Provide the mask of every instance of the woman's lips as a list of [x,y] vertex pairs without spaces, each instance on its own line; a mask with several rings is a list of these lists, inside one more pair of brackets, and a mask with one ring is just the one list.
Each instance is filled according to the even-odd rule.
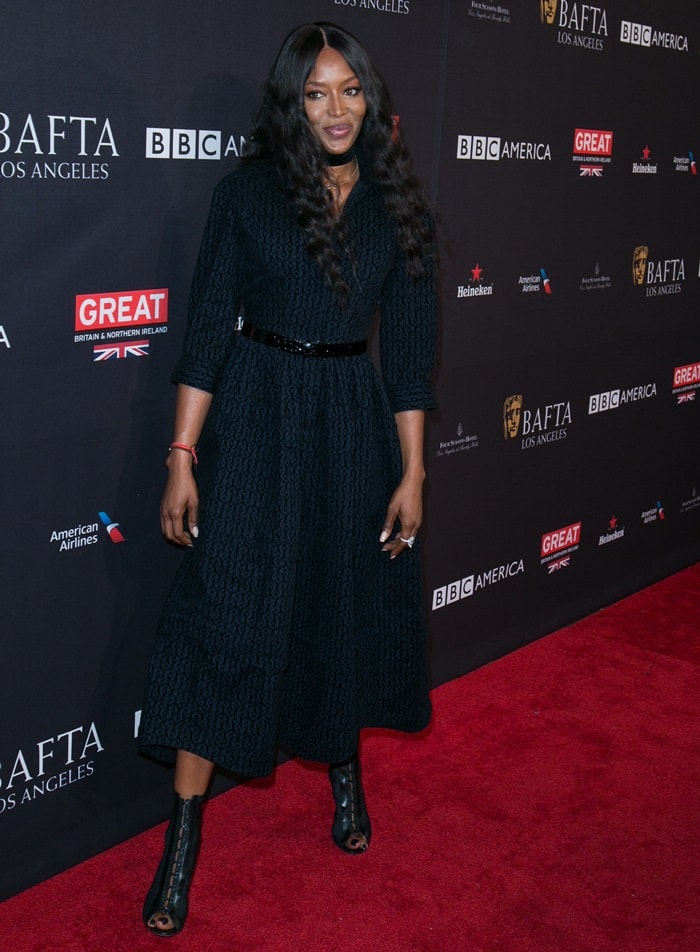
[[348,124],[342,124],[323,128],[325,133],[332,138],[337,139],[343,138],[349,134],[352,130],[352,126]]

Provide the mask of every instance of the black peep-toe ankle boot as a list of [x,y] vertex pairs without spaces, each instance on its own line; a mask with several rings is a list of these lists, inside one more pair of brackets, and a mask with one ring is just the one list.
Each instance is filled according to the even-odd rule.
[[361,780],[359,760],[356,756],[347,761],[329,766],[329,777],[335,804],[335,812],[332,833],[333,842],[341,849],[350,854],[363,853],[369,847],[371,836],[371,823],[367,812]]
[[186,800],[176,794],[171,819],[165,835],[165,849],[143,907],[143,922],[154,935],[168,937],[179,933],[184,926],[188,910],[188,894],[200,843],[202,807],[205,796],[194,796]]

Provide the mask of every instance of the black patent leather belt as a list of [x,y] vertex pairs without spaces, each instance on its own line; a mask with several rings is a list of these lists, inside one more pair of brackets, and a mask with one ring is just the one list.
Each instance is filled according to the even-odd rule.
[[286,352],[315,357],[332,357],[353,356],[365,353],[367,349],[367,340],[350,342],[328,343],[318,341],[308,342],[285,337],[265,330],[251,324],[244,320],[241,329],[242,334],[252,340],[275,347]]

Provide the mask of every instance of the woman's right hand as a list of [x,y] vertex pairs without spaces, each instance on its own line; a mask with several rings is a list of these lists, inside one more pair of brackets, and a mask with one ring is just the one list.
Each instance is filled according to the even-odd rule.
[[198,537],[198,515],[199,495],[192,471],[192,459],[187,453],[172,450],[166,463],[169,473],[160,508],[161,529],[165,538],[169,541],[181,546],[192,546],[192,539]]

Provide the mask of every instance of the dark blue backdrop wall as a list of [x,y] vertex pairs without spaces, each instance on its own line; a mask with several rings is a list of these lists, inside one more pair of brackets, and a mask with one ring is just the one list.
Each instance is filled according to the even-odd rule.
[[0,60],[0,384],[2,391],[3,663],[0,670],[0,838],[4,856],[19,857],[0,871],[0,897],[11,894],[164,818],[169,773],[134,754],[142,687],[157,614],[180,557],[161,540],[157,515],[174,396],[168,380],[182,336],[188,285],[212,189],[241,153],[266,70],[286,30],[305,20],[334,19],[365,41],[393,91],[400,126],[437,208],[442,244],[442,347],[436,383],[440,407],[429,422],[425,582],[436,684],[475,667],[699,558],[700,513],[697,390],[700,384],[697,88],[700,14],[687,3],[508,0],[283,0],[123,3],[3,3]]

